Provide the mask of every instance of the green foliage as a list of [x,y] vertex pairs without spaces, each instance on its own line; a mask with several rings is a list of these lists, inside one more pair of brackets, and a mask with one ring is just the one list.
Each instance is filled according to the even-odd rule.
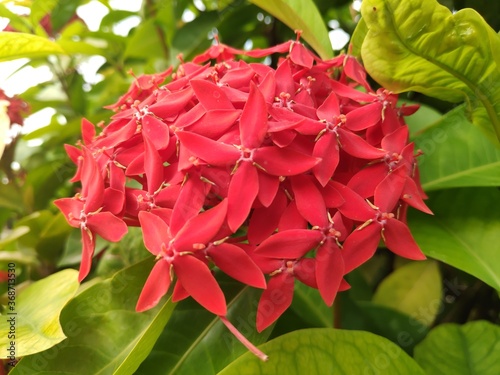
[[424,262],[412,263],[404,265],[393,272],[380,283],[373,297],[373,302],[380,305],[392,308],[408,315],[419,322],[424,325],[431,325],[435,318],[440,307],[441,297],[441,278],[437,264],[433,261],[422,261]]
[[65,52],[60,46],[46,38],[29,34],[18,33],[0,32],[0,61],[12,60],[24,57],[32,58],[46,56],[52,54],[64,54]]
[[444,324],[431,331],[427,338],[415,348],[415,359],[428,375],[446,375],[452,373],[458,375],[471,375],[475,374],[488,375],[494,375],[500,373],[500,327],[485,321],[474,321],[461,326],[457,324]]
[[[132,374],[149,353],[172,313],[174,305],[169,299],[163,299],[158,306],[144,313],[135,313],[135,306],[142,287],[152,267],[152,260],[148,259],[117,273],[111,278],[97,283],[84,290],[67,304],[61,314],[61,325],[67,339],[47,352],[43,352],[23,358],[11,373],[13,375],[36,371],[39,375],[54,372],[66,374]],[[39,293],[39,298],[45,298],[53,294],[53,289],[46,289]]]
[[382,372],[389,375],[404,374],[420,375],[424,373],[420,367],[406,354],[399,347],[387,340],[367,332],[347,331],[324,328],[318,329],[299,330],[279,337],[259,347],[269,355],[270,359],[266,362],[260,361],[249,352],[244,355],[220,372],[220,375],[238,374],[245,375],[274,374],[282,372],[291,375],[308,373],[321,374],[331,373],[351,375],[355,367],[362,373],[377,373]]
[[364,63],[369,73],[383,86],[395,92],[416,91],[444,100],[454,102],[466,101],[474,123],[479,125],[490,134],[494,132],[500,141],[500,71],[498,52],[500,48],[500,37],[481,17],[478,13],[470,9],[465,9],[453,14],[445,7],[440,5],[434,0],[400,2],[396,0],[369,0],[363,2],[362,13],[368,28],[361,51]]
[[[64,306],[75,294],[78,288],[77,272],[73,270],[64,270],[47,277],[28,286],[16,300],[14,305],[9,304],[7,309],[8,313],[0,321],[0,348],[1,352],[0,358],[7,358],[12,340],[16,341],[16,355],[21,357],[46,350],[61,342],[67,337],[64,332],[59,321],[59,316]],[[15,327],[16,339],[8,338],[7,333],[10,327],[9,318],[15,320]],[[33,306],[37,306],[36,310]]]
[[423,252],[428,256],[442,261],[475,276],[496,289],[500,291],[500,263],[497,256],[499,249],[498,235],[500,231],[500,211],[496,208],[500,207],[500,192],[495,188],[470,188],[439,191],[430,195],[428,205],[434,212],[434,217],[423,216],[418,213],[412,212],[410,223],[410,227]]

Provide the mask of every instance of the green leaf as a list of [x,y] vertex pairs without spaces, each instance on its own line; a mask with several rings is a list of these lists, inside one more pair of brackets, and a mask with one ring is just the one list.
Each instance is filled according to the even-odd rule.
[[272,15],[284,23],[293,30],[302,30],[302,37],[318,54],[322,59],[327,59],[333,56],[332,48],[327,29],[325,24],[313,0],[276,0],[272,1],[266,0],[250,0],[250,2],[256,5]]
[[291,308],[298,316],[313,327],[322,327],[333,328],[333,309],[325,304],[317,289],[314,289],[300,282],[295,282],[294,291],[294,295]]
[[[177,307],[150,355],[143,363],[136,373],[138,375],[147,375],[152,374],[159,375],[170,374],[181,375],[186,374],[211,375],[215,374],[248,350],[228,331],[219,318],[206,310],[193,300],[189,298],[178,303]],[[227,317],[247,339],[255,345],[265,342],[271,333],[272,327],[258,334],[255,327],[256,308],[260,291],[241,284],[219,273],[218,280],[225,294],[228,307]]]
[[29,33],[31,29],[31,26],[28,21],[26,17],[20,16],[12,12],[2,3],[0,3],[0,17],[4,17],[9,19],[9,25],[17,31]]
[[30,15],[29,17],[33,25],[37,25],[44,16],[50,14],[58,2],[58,0],[33,0],[33,1],[30,7]]
[[156,27],[154,18],[140,24],[133,32],[132,36],[127,41],[127,46],[124,53],[124,58],[138,58],[151,60],[159,58],[163,58],[167,57],[163,54],[164,49],[162,45],[163,41],[159,38],[158,31]]
[[352,35],[350,40],[349,53],[354,56],[361,58],[361,48],[364,40],[368,32],[368,28],[364,19],[362,17],[358,23]]
[[425,153],[418,159],[423,187],[426,191],[438,189],[475,186],[500,186],[500,148],[496,147],[487,137],[467,120],[464,106],[460,106],[449,112],[438,121],[415,136],[416,149],[420,149]]
[[486,321],[474,321],[461,326],[457,324],[447,324],[441,325],[432,330],[426,338],[415,349],[415,359],[429,375],[496,375],[500,373],[500,327]]
[[412,262],[398,268],[383,280],[378,287],[373,297],[373,302],[380,305],[392,308],[408,315],[422,324],[430,326],[434,320],[440,308],[442,296],[441,278],[437,263],[429,260],[430,261]]
[[444,100],[454,102],[467,101],[473,121],[494,137],[491,125],[500,141],[500,70],[498,54],[500,50],[500,37],[484,20],[478,13],[471,9],[464,9],[452,14],[450,10],[434,0],[414,0],[410,1],[388,0],[367,0],[362,3],[362,13],[369,30],[362,46],[362,56],[366,69],[381,85],[394,92],[415,91]]
[[[9,348],[11,344],[10,340],[15,341],[15,357],[21,357],[46,350],[63,341],[66,337],[59,322],[59,316],[64,306],[75,294],[78,288],[77,271],[69,269],[58,272],[32,284],[25,289],[16,297],[14,305],[7,305],[7,315],[0,320],[0,332],[8,332],[15,326],[14,333],[15,337],[9,339],[7,334],[1,334],[0,339],[0,358],[7,358],[10,354]],[[14,324],[10,325],[10,318]]]
[[0,32],[0,61],[4,61],[27,57],[29,58],[45,56],[52,54],[64,54],[65,52],[58,44],[45,38],[29,34],[8,32]]
[[339,375],[366,374],[409,375],[424,375],[423,371],[414,360],[405,353],[396,345],[386,339],[367,332],[357,331],[336,330],[327,328],[294,331],[279,337],[259,347],[265,353],[269,356],[269,360],[264,362],[255,357],[252,353],[247,353],[239,358],[224,369],[218,375],[231,375],[235,374],[244,375],[275,374],[299,375],[308,374],[332,374]]
[[[10,374],[15,375],[30,373],[35,373],[40,375],[57,373],[62,374],[102,375],[107,374],[132,374],[149,353],[168,320],[175,305],[165,298],[155,308],[143,313],[135,313],[135,306],[141,290],[153,264],[151,258],[115,274],[112,278],[96,283],[76,296],[63,310],[61,316],[61,324],[67,339],[52,349],[50,353],[43,352],[23,358]],[[44,306],[42,301],[31,306]]]
[[427,203],[434,213],[432,217],[412,210],[409,220],[410,227],[415,238],[424,253],[428,256],[439,260],[471,274],[500,291],[500,260],[498,256],[499,249],[500,215],[500,190],[493,188],[484,188],[464,189],[466,188],[441,191],[430,194],[430,198]]

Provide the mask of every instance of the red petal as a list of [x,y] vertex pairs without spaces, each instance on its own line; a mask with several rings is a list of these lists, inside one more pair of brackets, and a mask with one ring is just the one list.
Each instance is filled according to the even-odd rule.
[[426,259],[425,255],[423,254],[413,238],[409,229],[405,224],[396,219],[388,219],[384,227],[384,231],[385,243],[388,249],[394,253],[405,258],[416,260],[422,260]]
[[190,132],[178,131],[176,134],[181,143],[181,147],[187,148],[191,153],[212,165],[219,166],[225,166],[234,165],[239,158],[241,153],[234,146],[215,141],[205,137]]
[[401,199],[413,207],[421,211],[432,215],[433,213],[425,203],[420,195],[420,192],[417,185],[413,179],[408,177],[406,181],[405,185]]
[[266,173],[258,172],[259,182],[259,188],[258,197],[263,206],[267,207],[271,205],[276,196],[280,183],[279,179],[275,176],[272,176]]
[[223,90],[213,83],[203,80],[199,80],[191,80],[191,86],[193,89],[197,98],[206,110],[221,109],[234,109],[233,104],[229,100]]
[[359,136],[349,131],[339,128],[338,130],[339,138],[342,149],[352,156],[357,157],[363,159],[373,160],[383,158],[386,153],[384,150],[379,149],[372,146]]
[[96,134],[95,127],[90,121],[84,118],[83,117],[81,124],[81,129],[83,141],[85,145],[91,144]]
[[320,120],[326,120],[331,122],[334,118],[340,116],[340,109],[339,102],[337,96],[334,92],[331,92],[329,96],[325,100],[317,109],[317,115]]
[[267,103],[273,103],[274,101],[276,89],[276,83],[274,75],[274,72],[268,72],[260,83],[259,85],[259,89],[263,95]]
[[316,247],[322,240],[323,235],[320,231],[304,229],[292,229],[276,233],[261,243],[256,249],[256,253],[262,256],[272,258],[293,259],[297,259],[303,256],[308,252]]
[[175,91],[170,93],[166,95],[158,102],[149,106],[149,110],[159,117],[165,119],[173,115],[175,115],[186,106],[193,96],[193,90],[189,87],[179,91]]
[[381,143],[381,147],[385,150],[389,152],[393,152],[400,153],[402,149],[406,146],[409,136],[409,131],[407,126],[402,126],[395,131],[387,135],[382,139]]
[[364,198],[372,197],[378,184],[387,176],[388,172],[388,166],[384,163],[377,163],[368,166],[358,172],[352,177],[347,186]]
[[226,303],[224,295],[207,265],[194,257],[189,256],[176,256],[173,262],[175,272],[184,289],[199,303],[205,308],[216,315],[227,315]]
[[172,218],[169,224],[171,231],[174,235],[182,228],[187,221],[198,214],[203,206],[208,191],[206,186],[207,184],[200,180],[199,175],[195,174],[189,174],[187,180],[182,187],[175,203],[172,214]]
[[349,129],[353,131],[358,131],[366,129],[373,126],[381,120],[382,111],[383,107],[380,102],[376,102],[356,109],[350,112],[346,116],[346,121],[345,126]]
[[264,291],[260,299],[258,307],[256,325],[259,333],[276,321],[291,304],[293,298],[294,286],[294,278],[288,272],[283,272],[274,276],[269,280],[267,288]]
[[63,214],[69,225],[76,228],[80,227],[80,216],[84,206],[83,202],[77,199],[73,198],[61,198],[54,201],[54,203],[59,209]]
[[180,282],[176,282],[178,283],[175,283],[174,288],[172,294],[172,302],[177,302],[185,299],[189,297],[189,293],[185,290]]
[[170,139],[169,128],[167,124],[156,118],[150,115],[145,115],[141,120],[143,136],[145,134],[152,143],[157,150],[164,149],[168,147]]
[[110,212],[115,215],[119,215],[122,211],[124,207],[125,201],[125,192],[111,188],[106,188],[104,194],[104,202],[103,209]]
[[159,217],[149,212],[145,211],[141,211],[138,215],[143,234],[143,238],[145,246],[152,254],[156,255],[160,254],[162,248],[162,244],[168,245],[171,239],[169,232],[169,228],[167,224]]
[[330,183],[328,183],[322,190],[322,194],[327,208],[338,208],[340,206],[346,202],[338,190]]
[[254,244],[259,244],[274,233],[287,206],[287,197],[283,194],[279,194],[269,207],[257,208],[254,209],[249,223],[247,234],[249,243]]
[[380,241],[381,235],[381,226],[377,223],[373,223],[360,230],[358,229],[354,230],[347,238],[343,244],[343,248],[342,253],[345,266],[344,273],[346,274],[364,263],[371,258],[374,254]]
[[143,288],[138,300],[135,311],[140,312],[148,310],[156,306],[160,300],[167,292],[171,284],[170,271],[170,265],[165,259],[160,259],[155,264]]
[[310,51],[306,49],[306,48],[303,44],[298,42],[294,42],[291,47],[290,56],[291,61],[296,64],[310,69],[313,66],[314,58]]
[[313,156],[317,157],[322,159],[320,163],[313,167],[313,173],[322,186],[326,185],[333,175],[339,163],[340,158],[339,155],[339,145],[335,134],[327,132],[316,142],[314,147]]
[[213,246],[208,250],[208,254],[212,259],[217,267],[230,276],[243,283],[258,288],[266,288],[266,282],[262,272],[244,250],[235,245],[227,243],[222,244],[217,246]]
[[148,182],[148,190],[149,194],[153,195],[160,187],[164,183],[163,168],[163,164],[159,154],[154,145],[152,141],[146,136],[144,136],[144,144],[145,148],[144,159],[144,166],[145,172]]
[[280,232],[292,229],[307,229],[307,222],[299,212],[296,205],[295,201],[291,201],[281,217],[280,221],[278,225],[278,231]]
[[258,174],[256,168],[249,162],[242,162],[233,176],[229,185],[228,198],[228,212],[227,217],[229,226],[233,232],[236,232],[241,225],[247,218],[253,203],[258,194],[259,184]]
[[85,208],[86,212],[93,212],[101,208],[104,196],[104,181],[98,165],[89,149],[83,148],[84,158],[82,165],[81,181],[82,183],[82,191],[81,195],[85,198]]
[[307,175],[298,175],[291,178],[291,183],[298,211],[311,225],[318,226],[322,228],[328,225],[328,222],[325,203],[321,193],[314,183],[314,181]]
[[80,267],[79,272],[78,281],[80,282],[87,276],[90,271],[92,263],[92,258],[94,253],[95,247],[95,238],[87,231],[81,228],[82,244],[82,255]]
[[381,212],[392,212],[398,203],[405,185],[406,179],[404,176],[401,176],[401,172],[404,171],[402,168],[398,168],[387,175],[377,186],[375,190],[374,197],[374,204],[379,208]]
[[343,204],[338,208],[341,213],[345,216],[353,220],[361,221],[363,222],[374,217],[375,216],[375,212],[361,196],[346,186],[332,180],[330,183],[342,196],[344,200],[344,204]]
[[328,82],[330,86],[331,84],[332,89],[337,95],[348,98],[352,99],[359,102],[373,102],[378,98],[374,95],[371,95],[367,93],[364,93],[342,83],[337,81],[332,80]]
[[187,130],[212,139],[216,139],[223,135],[236,121],[242,112],[239,110],[215,109],[217,110],[211,110],[207,112],[198,120],[186,127]]
[[293,270],[294,275],[296,279],[309,286],[316,289],[318,288],[316,277],[316,259],[312,258],[303,258],[294,265]]
[[303,173],[309,170],[317,164],[320,160],[320,159],[298,152],[289,148],[285,148],[281,149],[274,146],[264,147],[259,148],[254,151],[253,160],[260,166],[266,170],[269,174],[277,176],[290,176]]
[[366,79],[366,72],[362,65],[358,62],[354,56],[345,55],[344,64],[344,72],[347,76],[363,86],[367,91],[371,91],[369,84]]
[[323,299],[328,306],[332,305],[342,280],[344,275],[344,262],[341,250],[334,241],[328,240],[318,249],[316,257],[316,278],[318,286],[318,289]]
[[211,209],[191,218],[175,236],[174,246],[177,251],[193,251],[193,244],[208,244],[219,231],[226,218],[227,208],[227,199],[225,199],[220,203]]
[[250,91],[247,103],[245,105],[240,120],[240,126],[239,126],[242,145],[250,149],[258,148],[262,143],[267,133],[267,106],[264,97],[258,88],[252,83],[250,87]]
[[91,231],[99,235],[107,241],[116,242],[120,241],[127,232],[128,230],[127,225],[120,219],[109,212],[101,212],[87,217],[87,224]]

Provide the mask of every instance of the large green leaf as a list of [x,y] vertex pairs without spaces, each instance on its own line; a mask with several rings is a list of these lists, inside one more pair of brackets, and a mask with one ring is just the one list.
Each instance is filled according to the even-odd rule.
[[[179,303],[167,325],[148,358],[142,364],[136,373],[138,375],[147,375],[151,374],[160,375],[172,374],[179,375],[185,374],[210,375],[215,374],[248,350],[228,331],[219,318],[206,310],[190,298]],[[272,327],[259,334],[255,327],[256,307],[261,291],[251,288],[224,276],[217,278],[225,294],[228,307],[228,319],[255,345],[265,342],[271,333]]]
[[250,353],[243,355],[224,369],[218,375],[231,375],[235,374],[244,375],[275,374],[299,375],[308,374],[332,374],[339,375],[366,374],[409,375],[425,375],[417,363],[401,350],[398,346],[386,339],[367,332],[357,331],[336,330],[327,328],[294,331],[272,340],[259,348],[269,356],[268,362],[263,362]]
[[474,122],[493,135],[491,125],[500,141],[500,70],[498,52],[500,48],[500,37],[484,20],[478,13],[471,9],[463,9],[454,14],[435,0],[367,0],[362,2],[362,14],[369,29],[362,46],[362,58],[368,72],[383,86],[395,92],[416,91],[444,100],[454,102],[467,101]]
[[428,204],[435,214],[433,217],[412,210],[409,221],[412,232],[418,244],[426,255],[458,268],[475,276],[500,291],[500,259],[498,255],[500,250],[499,234],[500,230],[500,191],[494,188],[482,188],[468,189],[464,188],[441,191],[430,194]]
[[[153,262],[151,258],[115,274],[112,278],[99,282],[84,290],[65,307],[61,315],[61,324],[67,339],[48,351],[23,358],[11,373],[12,375],[27,374],[70,374],[77,375],[132,374],[149,353],[168,320],[175,305],[164,297],[155,308],[143,313],[134,312],[139,294],[152,267]],[[31,306],[43,306],[43,301]]]
[[0,32],[0,61],[6,61],[26,57],[30,58],[50,55],[51,54],[64,54],[65,52],[58,44],[45,38],[29,34],[9,32]]
[[461,326],[456,324],[447,324],[439,326],[431,331],[427,337],[415,348],[415,359],[429,375],[498,375],[500,371],[500,327],[486,321],[474,321]]
[[[67,338],[59,322],[59,317],[64,306],[75,294],[78,288],[77,271],[68,269],[59,272],[32,284],[25,289],[13,300],[8,300],[15,303],[7,305],[6,314],[0,321],[0,358],[7,358],[10,354],[11,340],[15,342],[14,349],[16,358],[47,350]],[[12,331],[14,337],[10,337],[6,334]]]
[[417,134],[414,139],[417,148],[425,152],[419,159],[419,163],[423,187],[426,191],[447,188],[481,186],[500,186],[500,148],[496,147],[487,137],[467,120],[464,106],[460,106],[444,115],[441,119]]
[[276,0],[272,1],[266,0],[249,0],[253,3],[286,24],[290,28],[303,31],[302,37],[318,54],[321,58],[326,59],[331,58],[333,55],[331,44],[326,26],[313,0]]
[[436,261],[423,261],[421,262],[411,262],[397,269],[384,279],[378,287],[373,298],[373,302],[396,310],[406,314],[425,325],[431,325],[435,318],[440,308],[442,296],[441,277]]

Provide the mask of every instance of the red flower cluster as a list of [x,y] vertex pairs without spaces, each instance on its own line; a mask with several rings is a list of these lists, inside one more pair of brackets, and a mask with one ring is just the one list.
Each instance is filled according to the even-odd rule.
[[30,109],[29,105],[24,101],[16,95],[11,97],[5,94],[5,92],[0,88],[0,100],[6,100],[9,104],[7,108],[7,114],[10,120],[11,126],[17,124],[22,126],[24,123],[24,118],[28,113]]
[[[410,259],[424,259],[405,222],[407,206],[431,213],[423,202],[413,144],[408,142],[408,129],[402,117],[417,110],[414,106],[396,107],[397,97],[384,90],[373,91],[367,81],[365,71],[355,58],[345,54],[324,62],[296,40],[267,49],[244,51],[217,44],[191,62],[182,63],[177,70],[140,77],[112,108],[117,112],[99,135],[87,120],[82,123],[83,143],[80,148],[67,146],[68,153],[78,167],[74,181],[82,181],[82,190],[74,197],[55,201],[71,225],[82,229],[83,247],[80,281],[88,275],[97,234],[110,241],[120,241],[129,226],[141,226],[146,247],[157,259],[137,304],[137,311],[153,308],[175,280],[172,299],[178,301],[190,296],[211,312],[220,316],[225,324],[238,335],[226,318],[226,300],[211,270],[216,267],[242,283],[264,289],[257,311],[257,328],[260,332],[274,322],[291,305],[295,279],[319,290],[326,304],[331,305],[338,291],[349,287],[343,276],[373,256],[381,238],[392,252]],[[274,53],[286,54],[275,69],[263,64],[235,60],[236,54],[260,59]],[[239,335],[240,339],[254,352],[259,353]]]

